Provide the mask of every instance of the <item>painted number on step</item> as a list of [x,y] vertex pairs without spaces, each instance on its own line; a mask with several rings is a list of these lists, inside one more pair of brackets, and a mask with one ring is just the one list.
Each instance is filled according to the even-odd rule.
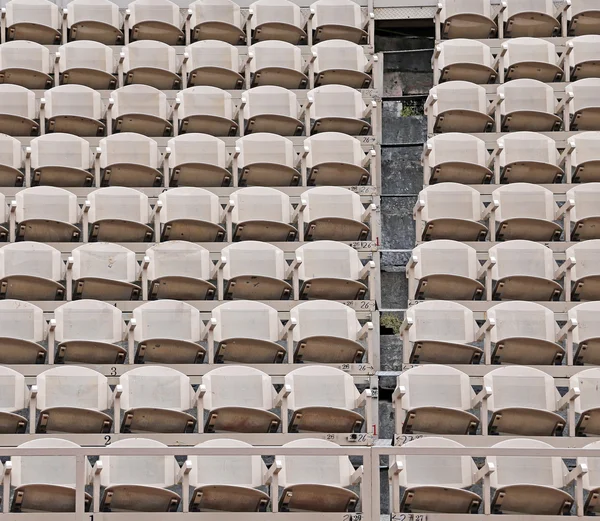
[[392,514],[392,521],[427,521],[427,515],[425,514],[410,514],[400,513],[398,514]]

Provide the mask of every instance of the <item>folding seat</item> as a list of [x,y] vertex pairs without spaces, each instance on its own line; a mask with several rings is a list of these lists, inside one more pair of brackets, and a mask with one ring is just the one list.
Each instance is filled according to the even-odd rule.
[[294,45],[305,44],[307,35],[304,29],[305,23],[299,6],[287,0],[259,0],[254,2],[249,6],[254,15],[250,18],[250,27],[252,31],[252,38],[254,42],[258,42],[268,40],[278,40],[287,42]]
[[153,240],[154,229],[148,224],[151,220],[148,197],[140,191],[124,187],[105,187],[89,193],[86,205],[89,203],[86,220],[84,217],[84,226],[89,223],[89,242],[99,241],[104,242],[141,242]]
[[440,15],[443,36],[452,39],[456,38],[479,39],[494,38],[497,31],[497,25],[493,20],[491,7],[490,3],[477,0],[441,0],[442,7]]
[[319,0],[311,3],[312,27],[314,31],[313,40],[316,43],[328,40],[337,39],[347,40],[357,44],[367,44],[368,34],[365,30],[366,23],[363,20],[361,9],[358,4],[350,0]]
[[502,132],[512,132],[522,130],[528,130],[536,132],[548,132],[560,129],[562,122],[561,118],[555,114],[559,112],[554,97],[554,92],[550,86],[540,81],[527,78],[521,78],[498,86],[498,95],[503,95],[504,99],[500,102],[500,111],[502,122]]
[[[69,456],[61,455],[62,449],[76,449],[81,447],[77,444],[63,439],[43,437],[20,444],[18,447],[24,449],[53,449],[56,455],[46,456],[15,456],[11,458],[12,467],[10,484],[15,487],[10,508],[12,512],[38,513],[49,512],[76,512],[76,456]],[[92,469],[86,458],[84,462],[85,469],[84,480],[79,486],[88,484],[88,477]],[[93,498],[85,491],[84,496],[84,509],[88,511]],[[5,497],[4,501],[9,501],[9,497]]]
[[240,108],[243,112],[243,117],[245,129],[243,133],[248,134],[259,132],[271,132],[279,135],[288,136],[299,135],[305,126],[300,119],[300,113],[296,96],[292,91],[276,86],[261,86],[253,88],[242,93],[242,103]]
[[595,239],[577,243],[566,249],[565,253],[566,259],[570,260],[575,259],[575,261],[570,267],[565,269],[565,286],[565,295],[570,291],[572,300],[600,300],[600,272],[598,260],[600,257],[600,239]]
[[553,312],[546,307],[532,302],[512,301],[498,304],[488,309],[486,316],[487,320],[495,320],[495,325],[490,330],[492,364],[543,365],[560,364],[564,356],[564,349],[557,344],[558,334],[558,327],[555,321]]
[[123,49],[123,69],[126,84],[138,84],[149,85],[161,90],[179,90],[181,83],[181,78],[178,73],[176,52],[174,48],[160,41],[140,40],[126,45]]
[[474,241],[485,240],[489,229],[479,221],[484,220],[485,210],[478,191],[468,186],[452,182],[430,185],[420,192],[414,211],[417,229],[417,239],[425,240],[448,239],[462,241]]
[[436,240],[418,245],[413,249],[407,269],[407,276],[409,284],[409,297],[417,300],[430,299],[453,300],[469,300],[478,299],[483,295],[484,287],[478,280],[479,276],[478,272],[480,268],[475,249],[465,244],[450,240]]
[[138,265],[135,258],[135,253],[120,245],[109,243],[88,243],[73,250],[69,262],[70,267],[68,275],[72,280],[74,299],[123,300],[135,300],[139,299],[140,287],[134,283],[138,278]]
[[326,132],[341,132],[352,135],[362,135],[369,134],[372,126],[364,119],[372,116],[373,105],[366,106],[359,91],[343,85],[323,85],[308,92],[308,98],[313,100],[310,110],[311,128],[311,134]]
[[[292,294],[292,286],[287,282],[289,269],[285,261],[283,251],[271,244],[255,241],[243,241],[226,247],[221,250],[221,258],[215,269],[218,278],[219,292],[223,291],[223,295],[226,299],[275,300],[287,299]],[[223,299],[219,295],[219,300]]]
[[569,220],[569,224],[574,225],[571,234],[570,239],[574,241],[593,239],[600,239],[600,234],[597,228],[600,223],[600,183],[584,183],[573,188],[566,193],[566,201],[575,203],[567,214]]
[[597,436],[600,432],[600,396],[599,392],[600,386],[600,370],[597,368],[591,368],[579,372],[570,377],[569,384],[569,390],[579,389],[579,393],[572,401],[570,413],[570,418],[575,419],[575,415],[580,416],[576,424],[570,423],[570,429],[574,428],[576,432],[568,432],[572,436]]
[[[586,464],[588,472],[582,476],[582,481],[583,489],[589,491],[589,492],[584,505],[584,511],[585,515],[596,515],[599,509],[598,505],[599,489],[600,488],[599,477],[598,458],[593,458],[581,457],[576,459],[578,465]],[[597,450],[600,444],[596,441],[584,446],[584,449],[595,449]]]
[[551,37],[560,32],[560,24],[555,15],[555,8],[552,0],[506,0],[506,7],[503,13],[504,24],[504,36],[509,38],[526,37]]
[[491,115],[495,109],[493,105],[488,107],[487,95],[484,87],[464,81],[450,81],[433,87],[426,102],[425,110],[433,133],[460,132],[477,133],[489,131],[493,128],[494,120]]
[[81,235],[81,230],[77,225],[80,221],[80,211],[75,194],[64,189],[48,186],[37,186],[19,191],[16,195],[16,207],[14,216],[11,216],[11,228],[16,222],[17,240],[48,242],[79,242]]
[[0,137],[0,186],[21,186],[24,178],[23,170],[23,155],[20,141],[10,136],[2,134]]
[[[47,331],[47,326],[40,308],[28,302],[7,299],[0,301],[0,364],[12,365],[17,364],[30,364],[43,363],[46,356],[46,349],[40,344],[46,339]],[[0,392],[1,397],[7,398],[6,394]],[[3,422],[0,416],[0,430]],[[9,392],[9,396],[16,397]],[[14,410],[24,408],[20,407]]]
[[178,136],[169,140],[167,146],[170,152],[168,163],[170,171],[170,186],[187,186],[202,187],[229,186],[232,176],[228,168],[231,161],[224,142],[220,139],[206,134],[191,133]]
[[[419,448],[456,448],[458,454],[451,456],[444,456],[442,465],[439,457],[430,455],[416,456],[394,456],[391,463],[390,475],[391,493],[398,510],[402,512],[419,512],[457,514],[477,514],[482,501],[479,495],[468,489],[475,484],[478,477],[478,469],[471,457],[458,452],[464,446],[455,441],[440,437],[424,437],[408,442],[404,446]],[[405,488],[401,499],[399,493],[400,487]]]
[[[552,515],[559,516],[569,514],[574,501],[573,497],[562,489],[574,480],[561,458],[554,456],[500,456],[487,458],[488,464],[494,463],[495,470],[490,476],[490,486],[496,489],[491,508],[492,512],[499,514]],[[551,445],[540,440],[519,438],[503,441],[492,446],[496,448],[538,450],[545,450],[550,449]]]
[[540,38],[522,37],[507,40],[504,44],[506,47],[506,52],[503,60],[505,72],[505,81],[523,78],[532,78],[546,83],[557,82],[561,81],[564,73],[562,68],[558,66],[557,52],[554,44]]
[[600,77],[600,35],[584,35],[576,37],[566,43],[572,48],[565,67],[570,67],[570,80],[573,81],[587,78]]
[[315,76],[315,86],[334,84],[345,85],[357,89],[367,89],[371,85],[372,79],[370,73],[373,67],[373,62],[367,59],[361,46],[345,40],[328,40],[315,45],[312,48],[314,58],[313,69]]
[[112,92],[109,105],[112,121],[106,124],[112,124],[113,133],[122,132],[135,132],[149,136],[171,136],[172,125],[168,120],[171,110],[165,93],[147,85],[128,85]]
[[117,45],[123,43],[123,35],[118,6],[109,0],[74,0],[67,4],[67,24],[69,31],[69,41],[80,40],[84,41],[87,40],[99,42],[108,45]]
[[434,136],[426,142],[422,158],[424,170],[424,184],[433,184],[441,182],[455,182],[465,184],[484,184],[490,181],[493,175],[490,169],[492,162],[484,141],[474,136],[467,134],[450,132],[445,134]]
[[49,52],[47,48],[37,43],[29,41],[11,41],[0,45],[0,82],[3,83],[20,85],[29,89],[44,89],[52,87],[52,83]]
[[[2,393],[0,393],[0,434],[20,434],[25,433],[28,421],[25,417],[17,413],[23,411],[26,407],[29,393],[22,374],[7,367],[0,366],[0,380],[2,383]],[[19,309],[12,306],[12,310],[4,305],[0,307],[4,313],[10,313]],[[6,357],[1,353],[2,362],[6,364]],[[4,322],[9,323],[9,320],[2,320],[3,324],[3,335],[5,335],[4,328]],[[2,338],[2,344],[5,344],[7,338]],[[2,348],[10,348],[10,345],[2,345]],[[12,304],[16,303],[13,301],[4,301]],[[25,325],[22,321],[21,326]],[[13,333],[13,330],[7,333]]]
[[304,144],[306,156],[307,182],[308,186],[347,186],[364,185],[368,183],[371,177],[371,169],[374,164],[375,151],[364,154],[360,140],[341,132],[325,132],[305,138]]
[[496,262],[491,268],[492,295],[494,300],[523,300],[540,301],[557,300],[562,292],[562,287],[553,279],[558,271],[558,266],[554,260],[552,250],[542,244],[526,240],[514,240],[492,246],[489,250],[489,259],[494,258]]
[[234,119],[234,110],[231,94],[216,87],[206,86],[198,86],[186,89],[178,93],[179,106],[177,112],[180,133],[196,132],[214,136],[231,136],[237,134],[238,124]]
[[[245,80],[243,75],[247,62],[240,64],[239,52],[237,48],[229,43],[217,40],[202,40],[186,47],[187,61],[184,66],[187,75],[187,85],[191,87],[196,86],[210,86],[225,89],[242,89]],[[205,3],[201,0],[197,0],[194,4]],[[240,7],[235,4],[238,11]],[[191,3],[190,8],[195,5]],[[230,0],[222,0],[228,2]]]
[[61,259],[60,251],[46,244],[26,241],[28,242],[10,243],[0,249],[0,294],[3,298],[10,299],[38,301],[39,300],[63,300],[65,288],[59,281],[64,280],[64,264]]
[[28,40],[46,45],[51,44],[58,44],[61,40],[61,19],[57,5],[47,0],[12,0],[6,3],[6,23],[7,35],[9,40]]
[[[579,304],[568,310],[568,319],[571,324],[576,320],[577,326],[573,329],[571,339],[575,351],[574,356],[574,363],[578,365],[582,365],[586,364],[597,365],[600,358],[600,323],[597,319],[600,308],[600,303],[591,301]],[[567,342],[569,341],[569,337],[567,337]]]
[[240,6],[236,3],[230,0],[196,0],[189,5],[189,8],[192,12],[190,22],[192,33],[192,39],[196,41],[207,40],[220,40],[233,45],[244,44],[246,40],[246,34],[244,30],[245,22],[241,14]]
[[[212,310],[211,326],[215,328],[208,331],[209,352],[214,352],[214,359],[209,363],[237,363],[262,364],[281,363],[286,353],[285,345],[278,343],[284,339],[284,332],[287,340],[287,331],[283,330],[275,309],[263,303],[252,301],[231,301],[218,306]],[[215,351],[214,343],[218,344]]]
[[202,383],[198,397],[198,422],[204,421],[204,410],[208,415],[204,425],[203,432],[212,433],[221,432],[258,433],[272,433],[277,431],[281,421],[279,417],[270,410],[276,407],[276,393],[271,381],[271,377],[252,366],[223,366],[209,371],[202,378]]
[[491,239],[500,241],[505,240],[521,239],[546,242],[559,240],[562,233],[562,227],[555,222],[559,213],[558,205],[554,201],[554,197],[551,191],[541,186],[528,183],[513,183],[508,185],[504,185],[492,192],[492,201],[500,203],[490,214],[490,227],[495,227],[495,236]]
[[[100,510],[104,512],[176,512],[181,500],[180,495],[167,488],[176,485],[179,466],[173,456],[154,455],[150,456],[113,456],[107,455],[102,457],[102,469],[100,473],[100,483],[105,489],[101,501]],[[112,443],[110,447],[127,449],[162,448],[168,447],[157,440],[141,438],[127,438]]]
[[185,35],[183,31],[185,27],[180,18],[180,10],[178,5],[168,0],[136,0],[128,4],[129,18],[130,40],[151,40],[160,41],[169,45],[181,45],[185,43]]
[[39,123],[35,121],[38,116],[36,108],[35,93],[21,86],[6,84],[0,84],[0,134],[7,134],[13,136],[24,136],[37,135],[39,130]]
[[67,84],[58,86],[46,91],[41,106],[45,120],[46,132],[63,132],[80,136],[103,136],[106,129],[106,124],[102,121],[105,117],[100,93],[83,85]]
[[248,48],[252,58],[249,65],[251,74],[251,86],[272,85],[283,87],[289,89],[305,89],[308,84],[308,78],[304,71],[308,68],[304,65],[300,48],[287,42],[271,40],[257,42]]
[[481,340],[485,331],[480,331],[471,310],[460,304],[450,301],[432,300],[419,303],[409,307],[406,311],[406,319],[403,323],[401,330],[405,360],[412,364],[428,363],[445,364],[464,364],[479,363],[483,354],[483,349],[472,344]]
[[112,49],[102,43],[82,40],[75,40],[61,46],[57,51],[61,84],[80,84],[97,90],[114,89],[117,83]]
[[58,366],[40,373],[36,378],[37,393],[31,396],[31,412],[39,410],[35,433],[73,433],[82,434],[105,433],[110,432],[113,421],[109,415],[103,412],[108,409],[112,401],[111,393],[107,377],[92,369],[76,366]]
[[234,192],[230,195],[230,199],[234,204],[229,216],[232,224],[232,240],[256,240],[268,242],[293,241],[299,231],[292,225],[292,208],[288,195],[274,188],[260,187],[247,187]]
[[100,157],[100,166],[102,173],[102,185],[107,185],[140,187],[147,186],[160,186],[163,174],[158,169],[159,153],[156,141],[143,135],[130,132],[126,132],[106,137],[100,140],[99,147],[101,152]]
[[[298,455],[276,456],[276,460],[282,463],[278,484],[283,488],[279,502],[279,512],[353,512],[360,498],[358,494],[348,488],[360,482],[362,477],[361,469],[355,470],[348,456],[324,455],[322,451],[317,455]],[[338,444],[323,439],[303,438],[285,444],[281,447],[300,448],[340,449]]]
[[201,188],[191,187],[180,187],[165,191],[160,194],[158,200],[162,205],[159,215],[160,219],[162,241],[173,240],[185,240],[195,242],[212,242],[225,240],[225,230],[221,223],[223,222],[225,217],[222,212],[218,197],[213,193]]
[[[259,455],[226,456],[217,455],[215,456],[191,456],[187,458],[193,463],[189,475],[189,483],[193,488],[189,508],[190,512],[265,512],[270,500],[269,495],[257,488],[265,485],[265,477],[267,473],[267,467]],[[252,447],[251,445],[242,441],[230,439],[214,439],[195,445],[195,447],[218,448]]]
[[356,433],[361,431],[366,419],[354,409],[364,408],[367,419],[367,430],[371,428],[372,403],[369,395],[358,391],[351,375],[333,367],[311,365],[289,372],[285,377],[285,387],[290,391],[282,408],[283,421],[287,420],[285,412],[291,411],[288,432]]
[[483,380],[483,386],[492,388],[492,394],[487,397],[488,410],[492,413],[488,426],[489,434],[501,434],[521,436],[550,436],[561,435],[565,425],[565,421],[563,417],[556,413],[561,395],[555,387],[553,376],[532,367],[513,365],[499,368],[485,374]]
[[570,34],[577,36],[581,35],[598,34],[600,31],[600,25],[599,21],[600,15],[598,6],[594,0],[572,0],[567,11],[567,16],[569,23],[568,29]]
[[460,80],[480,84],[494,83],[498,75],[494,58],[488,45],[474,40],[459,38],[440,42],[434,52],[434,57],[437,67],[434,72],[438,79],[437,83]]
[[90,146],[87,140],[71,134],[57,132],[40,136],[31,140],[30,144],[31,150],[30,165],[32,172],[31,182],[35,185],[46,185],[60,187],[78,187],[91,186],[94,182],[93,162],[90,152]]
[[[187,303],[170,300],[162,300],[144,304],[134,309],[133,314],[136,324],[134,331],[134,339],[138,342],[135,363],[150,363],[183,364],[202,363],[206,351],[200,344],[202,322],[198,310]],[[162,377],[157,374],[152,377],[160,381]],[[144,377],[148,380],[148,374]]]
[[[54,319],[56,323],[53,340],[57,342],[55,360],[60,363],[71,364],[75,363],[94,364],[116,364],[123,363],[127,354],[127,350],[119,344],[124,340],[124,325],[122,313],[118,308],[108,303],[95,300],[78,300],[61,305],[54,311]],[[49,342],[49,350],[54,349],[54,342]]]
[[264,132],[242,136],[236,142],[236,149],[233,159],[233,175],[238,177],[238,185],[243,186],[283,186],[298,185],[300,181],[300,174],[297,169],[298,162],[292,141],[276,134]]
[[569,84],[565,88],[565,94],[571,97],[569,104],[570,126],[571,130],[575,131],[580,130],[598,130],[600,123],[600,103],[598,100],[598,90],[600,87],[600,79],[596,78],[589,78],[579,80]]
[[582,132],[573,136],[568,139],[568,148],[572,148],[570,156],[571,164],[573,171],[572,178],[573,182],[582,183],[596,182],[600,181],[600,132]]
[[540,184],[560,183],[564,171],[560,168],[556,142],[551,138],[535,132],[525,132],[511,132],[498,139],[500,179],[501,182],[512,183],[522,182]]
[[149,259],[147,272],[149,287],[150,299],[204,300],[213,298],[216,290],[215,286],[208,282],[212,275],[213,267],[208,250],[198,245],[183,241],[170,241],[150,247],[145,254]]

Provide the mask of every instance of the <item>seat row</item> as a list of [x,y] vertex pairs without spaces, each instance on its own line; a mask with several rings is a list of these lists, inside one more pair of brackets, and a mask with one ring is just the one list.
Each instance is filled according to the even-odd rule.
[[[46,244],[27,241],[7,244],[0,249],[0,296],[4,298],[33,301],[91,299],[115,301],[147,299],[150,284],[153,298],[172,298],[184,300],[225,299],[273,300],[292,299],[362,300],[369,293],[374,298],[373,281],[376,265],[374,261],[362,262],[357,251],[346,244],[332,241],[318,241],[296,248],[291,265],[286,261],[284,252],[272,244],[253,241],[235,243],[223,248],[216,264],[210,259],[207,250],[195,244],[181,241],[170,241],[149,248],[140,266],[133,251],[114,243],[88,243],[73,249],[65,265],[60,251]],[[66,287],[60,282],[66,280]]]

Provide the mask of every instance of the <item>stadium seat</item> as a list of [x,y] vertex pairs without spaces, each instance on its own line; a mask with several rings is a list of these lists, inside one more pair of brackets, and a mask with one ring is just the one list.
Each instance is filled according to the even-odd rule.
[[202,384],[199,389],[198,396],[198,422],[203,421],[204,410],[208,413],[203,429],[199,428],[199,432],[215,433],[228,432],[251,433],[268,433],[277,432],[281,419],[270,410],[277,406],[276,399],[277,395],[271,381],[271,377],[258,369],[247,366],[225,366],[208,372],[202,377]]
[[153,246],[146,251],[148,262],[147,276],[149,284],[149,293],[150,299],[200,300],[211,299],[215,295],[216,287],[207,280],[211,279],[213,266],[207,250],[198,245],[183,241],[170,240],[170,241]]
[[[135,363],[190,364],[203,362],[205,355],[205,349],[200,344],[202,323],[198,310],[186,303],[172,300],[163,300],[154,302],[148,302],[134,309],[133,316],[135,320],[134,339],[138,342]],[[160,373],[155,373],[149,376],[160,381]]]
[[575,262],[565,271],[568,276],[565,276],[565,297],[570,291],[572,300],[581,300],[585,301],[594,300],[600,300],[600,268],[598,262],[600,254],[600,239],[595,239],[577,243],[566,249],[565,254],[567,260],[575,259]]
[[[368,34],[365,30],[366,23],[364,22],[360,6],[356,3],[350,0],[318,0],[311,4],[312,25],[313,33],[313,42],[316,43],[329,40],[338,39],[346,40],[358,44],[367,44]],[[370,42],[372,46],[374,42]]]
[[246,40],[246,35],[244,31],[244,20],[241,14],[240,6],[237,3],[230,0],[197,0],[188,6],[192,11],[190,22],[193,40],[220,40],[233,45],[244,44]]
[[138,281],[138,265],[133,252],[124,247],[117,244],[100,242],[85,244],[74,249],[68,263],[67,277],[71,277],[72,282],[74,299],[123,300],[138,300],[141,288],[133,282]]
[[565,419],[555,412],[558,408],[560,395],[554,384],[554,379],[548,374],[532,367],[511,365],[494,370],[485,374],[483,380],[484,387],[490,387],[492,392],[487,399],[488,410],[492,413],[488,428],[490,434],[501,434],[521,436],[550,436],[561,435],[565,425]]
[[546,307],[532,302],[514,301],[497,304],[487,310],[485,319],[496,322],[490,331],[491,351],[491,359],[493,364],[543,365],[560,364],[564,357],[564,349],[557,344],[558,334],[558,327],[555,321],[553,312]]
[[216,136],[231,136],[237,134],[238,124],[234,119],[234,109],[231,94],[216,87],[206,86],[198,86],[186,89],[176,94],[180,104],[176,110],[180,133],[195,132]]
[[[570,80],[574,81],[587,78],[600,77],[600,35],[585,35],[574,38],[567,43],[567,45],[573,46],[567,61],[565,67],[570,67]],[[600,16],[600,9],[598,11]]]
[[[202,40],[186,47],[187,61],[184,66],[187,76],[187,86],[210,86],[225,89],[242,89],[244,82],[244,78],[242,74],[247,64],[240,64],[239,52],[235,46],[221,40]],[[189,6],[193,9],[194,4],[202,4],[203,10],[207,1],[199,0]],[[224,9],[230,9],[227,4]],[[221,0],[228,3],[228,0]],[[214,2],[219,0],[210,0]]]
[[45,132],[63,132],[80,136],[103,136],[107,127],[101,120],[105,117],[100,93],[83,85],[68,84],[58,86],[46,91],[41,106],[40,118],[45,117]]
[[6,25],[7,35],[9,40],[28,40],[46,45],[60,43],[61,39],[61,19],[58,6],[54,3],[47,0],[12,0],[6,3]]
[[168,0],[136,0],[128,4],[128,14],[126,11],[126,19],[129,14],[130,40],[151,40],[160,41],[169,45],[181,45],[185,43],[185,36],[182,30],[183,25],[180,18],[180,10],[178,5]]
[[[59,47],[57,53],[61,84],[75,84],[84,85],[93,89],[116,89],[117,79],[115,75],[115,70],[113,53],[111,48],[99,42],[80,40],[75,40]],[[71,3],[77,3],[82,0],[77,0]]]
[[[0,366],[0,379],[2,383],[3,392],[0,396],[0,434],[21,434],[25,433],[28,421],[25,417],[17,413],[25,409],[29,393],[22,374],[7,367]],[[15,310],[13,301],[4,301],[13,304],[10,308],[4,305],[0,307],[5,314]],[[6,359],[2,352],[2,362],[5,363]],[[3,330],[6,325],[4,322],[10,322],[2,320]],[[20,331],[9,331],[8,333],[18,333]],[[21,327],[28,325],[22,321]],[[11,348],[10,344],[1,346]],[[3,338],[3,345],[7,339]]]
[[[490,474],[490,483],[492,488],[496,489],[492,502],[491,511],[497,514],[552,515],[568,515],[574,502],[573,498],[561,488],[569,485],[568,469],[560,457],[552,456],[531,457],[525,456],[499,456],[487,458],[488,463],[493,463],[496,470]],[[541,450],[548,450],[552,446],[538,439],[509,439],[496,444],[494,448]]]
[[172,125],[168,120],[171,110],[166,98],[166,94],[150,86],[144,85],[128,85],[112,92],[109,102],[109,111],[112,120],[106,123],[112,126],[113,133],[122,132],[136,132],[149,136],[171,136]]
[[507,40],[504,44],[506,51],[503,60],[505,72],[505,81],[524,78],[529,78],[538,80],[547,83],[558,82],[562,80],[564,73],[562,68],[558,66],[557,52],[554,44],[541,38],[521,37]]
[[373,128],[364,118],[371,118],[375,102],[366,105],[359,91],[343,85],[323,85],[308,92],[307,96],[312,102],[309,110],[311,123],[311,134],[326,132],[341,132],[355,136],[369,134]]
[[570,155],[571,163],[573,170],[573,182],[587,183],[600,181],[600,132],[582,132],[568,139],[568,147],[573,149]]
[[[35,428],[35,433],[75,433],[79,434],[88,433],[109,433],[113,423],[112,418],[103,411],[109,409],[112,400],[107,378],[100,373],[92,369],[78,366],[58,366],[40,373],[36,380],[36,391],[32,392],[30,407],[32,415],[39,409],[37,424]],[[34,425],[30,424],[32,434]]]
[[178,66],[175,48],[159,41],[141,40],[129,44],[123,48],[123,69],[126,84],[139,84],[148,85],[163,90],[178,90],[181,86],[181,77],[178,73]]
[[565,198],[569,206],[574,203],[572,207],[566,214],[569,222],[565,222],[565,228],[567,228],[567,224],[571,224],[572,228],[570,236],[570,240],[576,241],[600,238],[600,232],[596,229],[600,221],[600,183],[594,183],[586,183],[576,186],[568,191]]
[[270,132],[284,136],[290,136],[299,135],[305,126],[300,119],[300,113],[296,96],[292,91],[276,86],[262,86],[253,88],[242,93],[241,109],[243,114],[244,135],[259,132]]
[[0,295],[6,299],[29,300],[35,301],[42,300],[62,300],[65,294],[65,288],[60,282],[64,277],[64,264],[61,258],[60,251],[46,244],[30,241],[8,244],[0,248]]
[[[585,515],[596,515],[599,509],[598,504],[598,497],[600,485],[598,479],[598,458],[585,458],[577,458],[577,464],[584,464],[587,466],[588,472],[583,475],[582,483],[583,489],[589,491],[584,506]],[[596,442],[592,442],[584,447],[584,449],[597,449],[599,444]]]
[[251,86],[274,85],[289,89],[305,89],[308,84],[308,78],[305,73],[305,69],[300,48],[287,42],[272,40],[267,40],[256,43],[248,48],[251,58],[249,66],[251,75]]
[[[597,319],[600,306],[597,302],[587,302],[576,305],[568,311],[568,318],[571,325],[575,320],[578,326],[573,329],[571,338],[575,352],[574,355],[574,363],[578,365],[588,364],[597,366],[600,359],[600,324]],[[569,341],[569,337],[567,337],[567,342]]]
[[485,328],[480,330],[474,318],[472,311],[456,302],[437,300],[432,300],[419,303],[406,309],[406,319],[403,324],[400,331],[402,335],[404,360],[413,364],[425,363],[448,364],[464,364],[479,363],[484,351],[473,343],[480,341],[484,334]]
[[492,17],[492,11],[490,3],[477,0],[441,0],[441,6],[440,19],[442,27],[442,33],[444,37],[453,39],[457,38],[478,39],[494,38],[497,31],[497,27]]
[[[290,412],[288,432],[297,433],[313,432],[330,433],[356,433],[361,431],[366,419],[366,431],[372,429],[372,403],[369,389],[360,394],[355,385],[352,376],[345,372],[333,367],[319,366],[312,365],[289,372],[285,377],[285,388],[290,391],[282,406],[283,421],[286,421],[286,412]],[[364,409],[365,416],[358,413],[355,409]]]
[[523,300],[540,301],[557,300],[562,292],[562,287],[554,280],[555,274],[559,271],[551,249],[542,244],[524,240],[513,240],[492,246],[489,250],[489,259],[495,259],[495,263],[491,267],[491,281],[488,275],[488,284],[492,282],[492,299],[497,300]]
[[37,186],[19,191],[16,195],[16,205],[13,215],[11,207],[11,232],[16,224],[16,236],[17,240],[45,242],[79,242],[81,235],[81,230],[77,225],[80,220],[80,209],[77,203],[77,197],[73,193],[63,189],[49,186]]
[[273,133],[260,132],[242,137],[236,141],[236,148],[233,158],[233,175],[238,177],[238,185],[243,186],[283,186],[298,185],[300,181],[300,174],[297,169],[298,162],[291,140]]
[[480,193],[471,187],[457,183],[449,183],[432,184],[419,193],[413,214],[416,220],[417,232],[417,240],[425,240],[448,239],[462,241],[474,241],[485,240],[489,229],[479,221],[485,220],[486,211],[481,201]]
[[192,433],[196,423],[195,417],[185,411],[193,408],[194,394],[189,377],[178,371],[169,367],[159,366],[146,366],[133,369],[122,374],[118,380],[123,389],[120,397],[115,398],[115,410],[118,406],[124,411],[120,431],[126,433],[144,434],[153,433]]
[[122,25],[120,21],[119,8],[115,3],[107,0],[74,0],[67,4],[67,23],[69,31],[69,41],[79,40],[83,41],[87,40],[94,41],[108,45],[118,45],[123,43],[123,33],[121,29]]
[[[178,494],[167,488],[175,485],[179,466],[173,456],[116,456],[106,455],[101,458],[102,468],[100,475],[100,484],[105,487],[100,507],[101,512],[176,512],[181,499]],[[150,448],[167,447],[162,443],[155,440],[142,438],[127,438],[112,443],[110,447],[121,448]],[[94,469],[98,471],[98,462]]]
[[560,32],[560,24],[555,15],[555,8],[552,0],[505,0],[506,7],[503,13],[504,29],[504,36],[509,38],[526,37],[551,37]]
[[569,84],[565,88],[565,94],[572,97],[569,103],[570,129],[574,131],[581,130],[595,130],[599,128],[600,122],[600,102],[598,99],[598,90],[600,87],[600,78],[588,78],[579,80]]
[[418,300],[429,299],[454,300],[469,300],[478,299],[483,295],[484,287],[478,280],[480,267],[475,249],[456,241],[446,240],[437,240],[418,245],[413,249],[410,261],[407,266],[407,275],[409,286],[409,298],[414,298]]
[[140,191],[124,187],[112,186],[99,189],[89,193],[86,203],[87,216],[84,220],[84,225],[89,224],[88,231],[84,230],[84,236],[91,242],[141,242],[153,240],[154,230],[149,224],[151,220],[150,209],[147,196]]
[[600,32],[600,25],[599,21],[600,15],[600,9],[594,0],[572,0],[567,11],[567,15],[569,22],[569,34],[573,34],[576,36],[582,35],[597,34]]
[[[30,364],[43,363],[46,357],[46,348],[41,344],[46,339],[47,331],[47,326],[41,309],[33,304],[21,301],[7,299],[0,301],[0,364],[12,365],[17,364]],[[3,393],[2,398],[10,400],[15,399],[17,405],[23,403],[18,394],[10,393]],[[4,409],[4,404],[0,409],[6,412],[12,412]],[[0,425],[5,424],[0,418]],[[25,406],[14,409],[19,410]]]
[[315,86],[328,85],[332,84],[345,85],[357,89],[367,89],[371,84],[372,78],[369,74],[372,70],[373,62],[368,61],[361,46],[345,40],[327,40],[312,47],[314,59],[313,70],[315,77]]
[[55,359],[58,363],[73,364],[107,364],[111,365],[123,363],[127,354],[127,350],[119,344],[125,339],[123,318],[120,310],[111,304],[95,300],[80,300],[63,304],[56,309],[54,315],[55,325],[53,341],[49,341],[49,351],[54,350],[54,341],[57,342]]
[[8,135],[0,135],[0,186],[18,186],[22,185],[24,179],[23,168],[23,154],[20,141]]
[[362,327],[357,319],[355,311],[341,303],[323,300],[314,300],[299,304],[290,310],[290,320],[295,320],[297,324],[293,328],[293,339],[295,343],[294,363],[361,363],[366,350],[364,343],[366,339],[367,346],[372,340],[373,331],[372,324],[368,322]]
[[168,164],[170,171],[170,186],[210,187],[229,186],[232,176],[228,169],[230,161],[224,142],[220,139],[206,134],[189,133],[170,139],[167,145],[169,151]]
[[254,42],[259,42],[269,40],[278,40],[287,42],[294,45],[305,44],[307,35],[304,29],[305,22],[300,9],[298,5],[287,0],[259,0],[254,2],[249,6],[253,13],[249,21],[252,32],[252,38]]
[[0,84],[0,133],[12,136],[24,136],[37,135],[39,131],[39,123],[35,120],[39,118],[36,108],[35,93],[21,86],[6,84]]
[[600,432],[600,397],[598,390],[600,383],[600,371],[597,367],[578,372],[569,379],[569,389],[579,389],[579,394],[575,396],[571,405],[573,411],[569,411],[571,419],[575,420],[575,414],[580,416],[575,428],[575,432],[570,432],[569,435],[584,436],[597,436]]
[[51,73],[49,51],[46,47],[34,42],[28,41],[11,41],[0,45],[0,83],[20,85],[29,89],[44,89],[52,87],[53,80],[50,76]]
[[434,64],[438,66],[433,70],[438,83],[443,82],[460,80],[480,84],[494,83],[498,75],[494,58],[488,45],[478,41],[462,38],[444,41],[439,43],[434,52]]

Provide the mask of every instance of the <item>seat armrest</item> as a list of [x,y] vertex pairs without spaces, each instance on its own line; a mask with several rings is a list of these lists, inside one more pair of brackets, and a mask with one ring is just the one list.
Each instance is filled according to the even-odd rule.
[[557,410],[564,410],[569,404],[571,402],[578,398],[581,394],[580,387],[571,387],[567,393],[559,399],[557,406]]
[[277,395],[275,399],[274,407],[279,407],[292,391],[292,389],[291,385],[287,384],[285,384]]
[[480,392],[472,399],[471,408],[477,408],[492,395],[492,388],[489,386],[484,386]]

